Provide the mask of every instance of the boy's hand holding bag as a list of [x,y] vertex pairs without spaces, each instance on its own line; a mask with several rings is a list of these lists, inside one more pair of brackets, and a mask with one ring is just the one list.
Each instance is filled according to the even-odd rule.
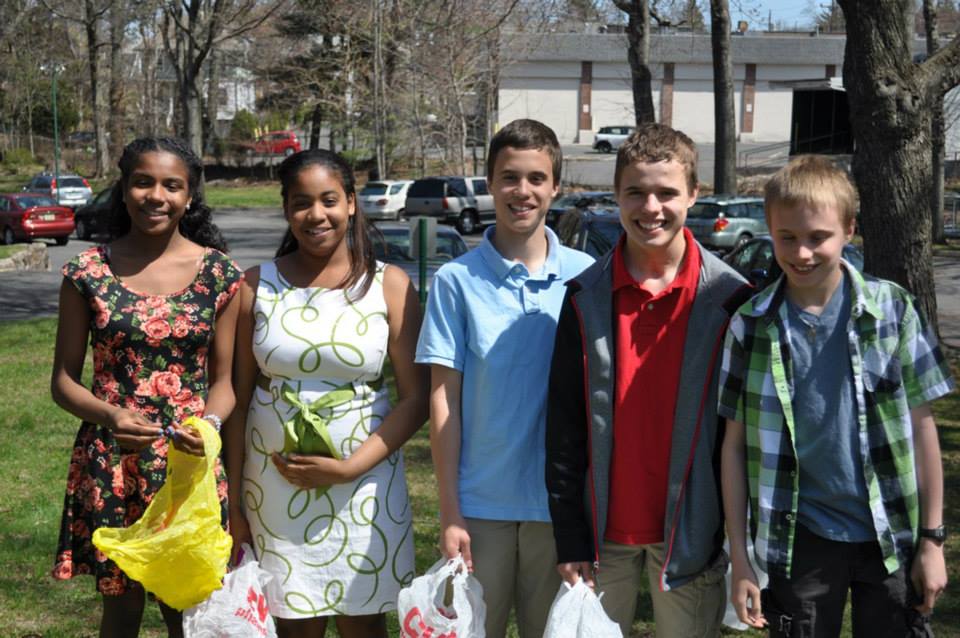
[[549,612],[544,638],[622,638],[622,633],[618,624],[609,619],[604,611],[599,598],[581,577],[573,586],[563,582]]
[[402,638],[485,638],[484,626],[486,611],[481,584],[470,574],[461,556],[450,559],[442,559],[436,563],[422,576],[415,578],[410,585],[400,591],[398,599],[398,614]]

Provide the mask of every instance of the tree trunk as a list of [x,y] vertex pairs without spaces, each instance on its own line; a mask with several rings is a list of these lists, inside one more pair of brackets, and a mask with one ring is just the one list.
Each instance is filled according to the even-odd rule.
[[735,193],[737,189],[736,178],[736,135],[732,63],[730,51],[730,20],[728,0],[711,0],[711,38],[714,78],[715,152],[714,187],[715,193]]
[[124,32],[127,22],[125,3],[116,2],[111,6],[110,17],[110,44],[109,97],[108,102],[110,120],[109,125],[110,134],[109,147],[110,158],[117,159],[121,156],[124,145],[125,115],[123,106],[124,90],[123,65],[121,56]]
[[651,86],[652,74],[649,67],[650,18],[648,0],[613,0],[617,7],[628,14],[627,34],[629,43],[628,60],[631,70],[632,90],[636,125],[656,122]]
[[213,153],[215,141],[218,136],[216,130],[216,125],[219,102],[219,89],[222,68],[220,62],[220,57],[216,48],[212,47],[208,56],[209,61],[207,69],[207,86],[206,97],[202,103],[202,146],[207,153]]
[[310,134],[309,147],[311,150],[318,149],[323,119],[323,109],[322,104],[318,101],[315,105],[311,117],[311,129]]
[[864,239],[865,271],[901,284],[916,296],[921,311],[936,328],[937,308],[932,268],[931,226],[928,202],[932,175],[930,147],[931,115],[935,102],[942,101],[942,94],[933,99],[912,61],[912,3],[908,0],[840,0],[847,27],[843,77],[850,107],[850,118],[855,141],[852,169],[861,199],[861,231]]
[[99,107],[99,68],[98,61],[100,45],[98,27],[98,17],[94,3],[90,0],[84,0],[85,15],[84,23],[87,42],[89,76],[90,74],[92,116],[95,138],[95,152],[96,160],[95,177],[104,177],[108,171],[108,151],[102,111]]
[[[944,164],[946,131],[943,106],[942,102],[934,107],[931,129],[931,145],[932,177],[933,181],[931,185],[929,202],[930,206],[932,242],[939,244],[946,244],[946,239],[943,226],[944,194]],[[939,46],[939,37],[937,23],[937,10],[932,0],[923,0],[923,14],[925,27],[927,57],[934,55]]]

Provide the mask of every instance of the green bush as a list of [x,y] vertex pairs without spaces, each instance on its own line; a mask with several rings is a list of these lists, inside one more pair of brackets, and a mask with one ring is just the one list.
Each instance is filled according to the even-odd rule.
[[231,140],[251,140],[255,138],[257,134],[256,132],[259,126],[259,122],[256,116],[248,111],[244,110],[240,110],[235,115],[230,128],[229,136]]
[[3,152],[3,163],[6,168],[16,168],[28,166],[37,163],[28,149],[22,148],[16,148]]

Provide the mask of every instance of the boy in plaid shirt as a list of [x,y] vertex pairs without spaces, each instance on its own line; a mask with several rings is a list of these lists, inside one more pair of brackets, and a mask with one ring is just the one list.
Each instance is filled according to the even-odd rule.
[[[733,571],[731,599],[741,621],[755,627],[769,626],[772,636],[839,636],[847,595],[851,594],[854,637],[904,637],[916,611],[928,615],[946,584],[942,523],[943,481],[938,439],[929,403],[954,388],[942,354],[908,293],[894,283],[863,276],[841,258],[842,248],[853,236],[857,194],[845,173],[822,157],[808,156],[793,160],[767,183],[765,207],[776,259],[786,275],[744,304],[732,319],[727,334],[720,381],[719,415],[728,418],[722,453],[723,496]],[[756,559],[771,578],[762,606],[756,576],[748,562],[745,538],[748,489]],[[919,601],[909,601],[908,575]]]

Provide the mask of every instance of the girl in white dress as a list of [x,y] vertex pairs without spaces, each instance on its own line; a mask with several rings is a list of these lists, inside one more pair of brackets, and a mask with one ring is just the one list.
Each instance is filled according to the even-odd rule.
[[[341,637],[387,636],[384,612],[394,608],[398,592],[414,575],[413,529],[400,448],[427,418],[428,374],[412,361],[420,322],[419,303],[409,279],[401,269],[375,261],[364,218],[357,208],[353,173],[340,155],[324,150],[308,150],[290,156],[279,167],[284,211],[289,227],[275,260],[247,271],[241,291],[235,374],[238,405],[225,427],[231,530],[235,544],[251,543],[263,567],[274,575],[267,589],[267,601],[282,637],[323,636],[329,616],[334,616]],[[388,355],[395,374],[399,399],[392,408],[381,370]]]

